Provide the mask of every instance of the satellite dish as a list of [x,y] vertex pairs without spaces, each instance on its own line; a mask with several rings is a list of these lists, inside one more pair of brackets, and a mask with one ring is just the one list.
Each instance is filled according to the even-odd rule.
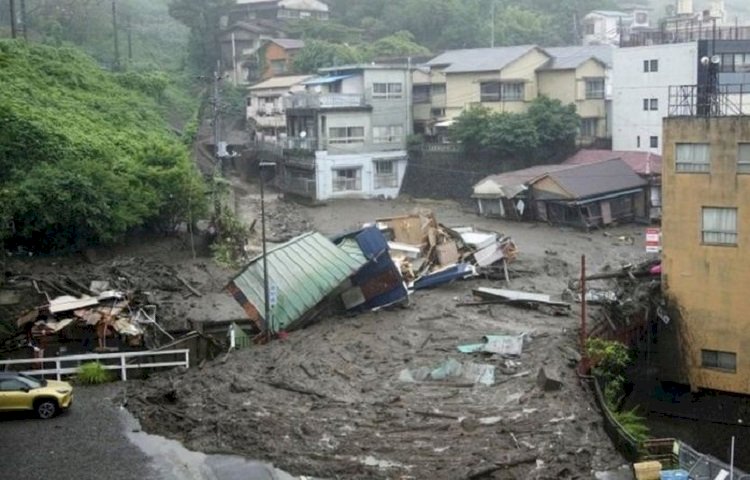
[[705,56],[700,59],[700,63],[704,66],[707,66],[710,62],[710,58],[707,56]]
[[300,138],[306,138],[307,134],[306,131],[302,131],[301,133],[300,131]]
[[713,55],[710,60],[712,64],[716,64],[717,65],[721,63],[721,57],[718,55]]

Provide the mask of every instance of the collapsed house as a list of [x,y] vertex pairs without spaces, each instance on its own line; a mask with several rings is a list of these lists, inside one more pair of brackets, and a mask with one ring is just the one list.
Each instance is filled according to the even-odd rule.
[[[358,312],[377,309],[408,302],[410,291],[434,287],[477,275],[478,270],[500,262],[504,265],[515,258],[516,248],[511,238],[492,232],[479,232],[470,227],[452,229],[440,225],[431,211],[377,220],[356,231],[328,238],[317,232],[308,232],[270,250],[264,255],[256,256],[225,288],[241,306],[259,332],[272,335],[304,327],[327,311]],[[269,303],[266,309],[266,285]]]
[[619,158],[596,163],[576,165],[556,165],[538,166],[504,174],[487,177],[474,186],[473,198],[477,199],[480,214],[515,220],[535,220],[587,229],[618,223],[641,221],[647,222],[649,217],[646,189],[648,182],[635,173],[629,165]]

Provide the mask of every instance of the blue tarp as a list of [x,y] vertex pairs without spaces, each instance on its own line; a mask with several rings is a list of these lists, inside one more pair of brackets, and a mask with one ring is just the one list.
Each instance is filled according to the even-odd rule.
[[318,77],[302,82],[303,85],[317,85],[333,83],[353,76],[355,76],[351,74],[346,75],[340,75],[330,76]]

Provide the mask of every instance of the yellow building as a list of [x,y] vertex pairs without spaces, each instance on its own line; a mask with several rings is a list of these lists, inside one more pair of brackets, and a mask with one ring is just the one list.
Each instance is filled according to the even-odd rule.
[[447,127],[466,109],[479,105],[501,112],[521,113],[526,111],[533,100],[541,95],[561,100],[564,104],[575,103],[582,120],[580,140],[587,145],[596,139],[608,137],[608,83],[613,46],[597,46],[558,47],[545,49],[532,45],[458,50],[448,51],[427,62],[426,69],[416,69],[413,75],[414,95],[413,115],[417,132],[439,136],[440,127]]
[[703,388],[750,394],[750,292],[750,143],[750,116],[700,117],[684,116],[665,118],[662,180],[663,198],[662,236],[663,250],[662,276],[664,291],[671,309],[667,325],[660,325],[659,350],[664,380],[673,380],[690,384],[693,389]]

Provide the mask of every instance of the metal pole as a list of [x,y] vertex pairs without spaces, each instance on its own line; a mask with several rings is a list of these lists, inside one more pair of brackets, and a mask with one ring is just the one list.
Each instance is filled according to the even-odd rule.
[[269,322],[270,302],[269,287],[267,257],[266,236],[265,219],[264,194],[263,165],[259,164],[260,193],[261,195],[261,230],[262,252],[263,281],[264,291],[264,317],[263,322],[266,335],[269,331]]
[[587,309],[586,292],[586,258],[584,254],[581,257],[581,325],[580,340],[582,352],[585,352],[585,344],[587,336],[586,318],[587,314],[586,309]]
[[117,17],[117,13],[116,0],[112,0],[112,20],[113,24],[114,46],[114,57],[113,70],[119,70],[120,66],[120,59],[118,38]]
[[16,22],[16,17],[15,0],[9,0],[10,12],[11,37],[15,39],[17,37]]
[[734,464],[735,442],[735,436],[732,436],[731,439],[730,463],[730,473],[729,480],[734,480]]

